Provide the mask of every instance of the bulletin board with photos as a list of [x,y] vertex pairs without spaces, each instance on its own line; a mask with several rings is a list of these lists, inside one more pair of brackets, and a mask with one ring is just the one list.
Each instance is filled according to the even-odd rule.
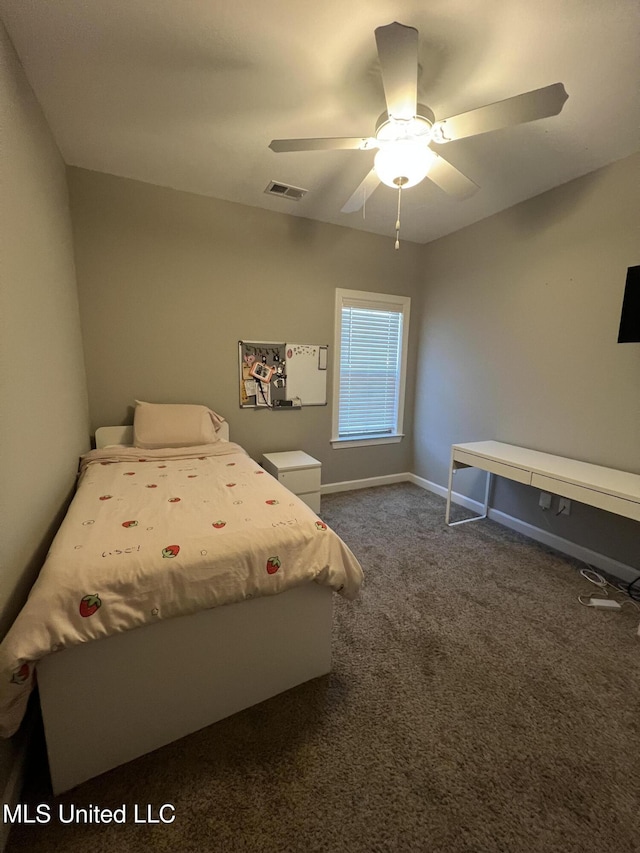
[[327,405],[326,383],[328,360],[328,346],[279,342],[239,341],[239,396],[241,408],[293,409],[313,405]]

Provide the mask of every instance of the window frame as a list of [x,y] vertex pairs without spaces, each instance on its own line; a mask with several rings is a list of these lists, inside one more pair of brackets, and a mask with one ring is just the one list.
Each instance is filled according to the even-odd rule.
[[[333,402],[331,443],[334,449],[359,447],[397,443],[401,442],[404,436],[403,431],[408,350],[410,311],[411,298],[407,296],[347,289],[335,288],[333,384],[332,401]],[[396,430],[390,435],[362,435],[355,437],[340,437],[339,432],[340,368],[341,359],[342,311],[344,301],[351,299],[380,304],[380,310],[388,310],[389,304],[397,305],[402,317],[402,332]]]

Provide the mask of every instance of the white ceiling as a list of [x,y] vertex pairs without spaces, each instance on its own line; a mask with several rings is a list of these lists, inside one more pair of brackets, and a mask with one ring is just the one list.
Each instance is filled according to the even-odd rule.
[[[403,194],[402,239],[425,243],[640,149],[640,3],[636,0],[339,0],[52,0],[0,0],[0,12],[67,164],[395,237],[396,193],[383,185],[368,200],[365,213],[342,214],[339,210],[372,166],[372,151],[323,151],[274,154],[267,146],[272,138],[370,135],[385,104],[373,30],[394,20],[418,28],[420,35],[419,101],[428,105],[439,119],[561,80],[570,96],[559,116],[447,144],[445,156],[482,189],[466,201],[454,201],[428,180]],[[267,196],[263,191],[271,179],[309,189],[301,202]]]

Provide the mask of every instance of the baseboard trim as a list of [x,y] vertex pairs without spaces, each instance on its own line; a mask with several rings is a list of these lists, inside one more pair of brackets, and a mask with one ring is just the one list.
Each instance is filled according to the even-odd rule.
[[[563,553],[580,560],[626,582],[630,582],[636,579],[639,575],[637,570],[625,564],[600,553],[530,524],[501,511],[489,508],[488,517],[500,524]],[[411,482],[433,493],[446,498],[448,489],[440,485],[412,474],[409,478]],[[458,493],[452,492],[452,501],[473,512],[482,514],[484,509],[483,504]]]
[[412,481],[413,475],[408,472],[400,473],[367,478],[357,480],[345,481],[321,485],[321,494],[327,494],[361,489],[404,482]]
[[[630,582],[638,578],[639,572],[632,567],[545,530],[537,527],[501,511],[490,508],[488,514],[490,519],[543,544],[595,567],[625,582]],[[447,488],[410,472],[404,472],[397,474],[326,484],[321,487],[321,494],[327,494],[366,488],[402,482],[410,482],[445,499],[447,495]],[[459,493],[452,491],[452,501],[473,512],[483,514],[483,504]]]
[[500,511],[490,509],[489,518],[520,533],[599,569],[608,574],[628,583],[638,578],[639,574],[634,568],[593,550],[551,533]]
[[[431,481],[414,474],[410,474],[409,478],[412,483],[443,498],[447,498],[447,488]],[[483,504],[457,492],[452,492],[452,502],[462,506],[470,511],[482,514],[484,509]]]

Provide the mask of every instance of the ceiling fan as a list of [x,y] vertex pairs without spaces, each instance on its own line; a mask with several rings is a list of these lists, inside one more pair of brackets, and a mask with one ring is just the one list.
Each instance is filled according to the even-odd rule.
[[[437,121],[430,108],[417,102],[418,54],[418,32],[415,28],[395,22],[375,29],[375,35],[387,108],[376,121],[375,136],[272,140],[269,146],[275,153],[343,149],[377,150],[373,167],[343,207],[341,212],[359,211],[381,182],[400,190],[416,185],[426,177],[451,196],[463,200],[480,188],[444,158],[433,146],[441,146],[448,142],[559,114],[568,96],[562,83],[557,83]],[[399,192],[396,228],[396,249],[398,244],[400,197]]]

